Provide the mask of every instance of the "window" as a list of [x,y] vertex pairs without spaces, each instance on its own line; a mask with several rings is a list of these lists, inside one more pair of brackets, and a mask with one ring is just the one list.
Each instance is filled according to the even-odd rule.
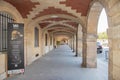
[[7,49],[7,24],[10,23],[14,22],[14,19],[10,16],[12,15],[8,15],[10,14],[4,12],[0,12],[0,51],[6,51]]
[[39,29],[37,28],[35,28],[34,33],[35,31],[35,36],[34,40],[35,38],[35,44],[34,42],[35,46],[35,47],[39,47]]
[[52,36],[50,36],[50,45],[52,45]]
[[47,34],[45,34],[45,46],[47,46]]

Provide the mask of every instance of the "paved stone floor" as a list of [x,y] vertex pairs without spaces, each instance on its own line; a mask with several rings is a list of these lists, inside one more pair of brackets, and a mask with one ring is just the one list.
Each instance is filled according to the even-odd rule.
[[96,68],[81,68],[80,63],[81,65],[81,61],[82,62],[80,57],[74,57],[74,53],[72,53],[72,52],[68,46],[64,45],[62,45],[55,49],[50,52],[44,56],[34,62],[30,65],[26,67],[25,72],[25,74],[17,75],[6,80],[108,80],[108,68],[107,64],[99,60],[98,61],[98,67]]

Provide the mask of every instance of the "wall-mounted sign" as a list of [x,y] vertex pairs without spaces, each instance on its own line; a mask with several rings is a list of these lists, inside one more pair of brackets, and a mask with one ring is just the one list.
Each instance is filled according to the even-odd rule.
[[11,74],[24,73],[24,24],[18,23],[8,23],[8,27],[7,31],[8,35],[7,33],[8,38],[7,36],[8,40],[7,38],[8,44],[8,53],[7,51],[8,55],[8,74]]

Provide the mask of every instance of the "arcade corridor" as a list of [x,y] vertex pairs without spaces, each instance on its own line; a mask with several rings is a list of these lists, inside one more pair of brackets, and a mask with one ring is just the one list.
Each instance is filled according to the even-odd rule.
[[[8,76],[8,80],[120,80],[120,74],[119,76],[120,70],[120,0],[0,0],[0,80],[6,79]],[[101,12],[104,8],[108,22],[108,29],[107,29],[109,53],[108,64],[105,64],[101,61],[97,59],[97,47],[96,43],[98,39],[97,31],[98,27],[98,24]],[[25,74],[19,75],[13,75],[16,74],[23,73],[25,68]],[[8,74],[9,75],[14,77],[9,78]],[[68,44],[69,46],[64,45],[62,44]],[[62,45],[56,48],[54,48],[59,45]],[[105,28],[105,26],[100,26]],[[72,53],[72,49],[73,51],[75,53]]]
[[80,60],[83,60],[79,57],[74,57],[75,54],[73,53],[72,52],[70,48],[66,45],[62,45],[57,48],[53,50],[44,56],[34,62],[25,69],[25,73],[23,76],[23,74],[15,76],[12,78],[7,79],[10,80],[108,80],[108,77],[107,64],[103,63],[102,61],[98,60],[98,68],[80,68],[80,65],[82,61]]

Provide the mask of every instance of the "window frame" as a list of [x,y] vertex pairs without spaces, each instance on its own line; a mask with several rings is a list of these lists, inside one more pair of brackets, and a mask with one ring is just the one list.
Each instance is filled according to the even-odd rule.
[[48,44],[48,39],[47,41],[48,37],[47,32],[45,35],[45,46],[49,45]]
[[34,29],[34,45],[35,47],[39,47],[39,30],[36,26]]
[[52,45],[53,41],[52,36],[50,36],[50,45]]
[[5,12],[0,11],[0,52],[8,51],[7,50],[7,31],[8,23],[11,23],[15,21],[10,14],[9,14]]

